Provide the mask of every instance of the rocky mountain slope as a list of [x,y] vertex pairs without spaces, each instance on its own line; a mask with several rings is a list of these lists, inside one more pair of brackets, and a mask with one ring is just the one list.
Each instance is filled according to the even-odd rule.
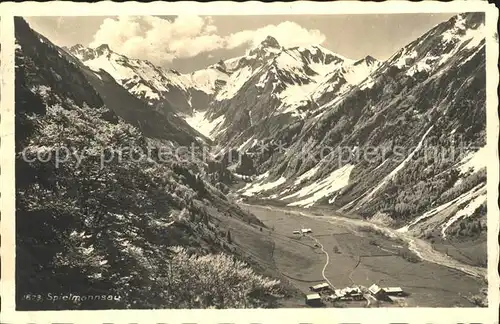
[[[160,111],[130,94],[108,73],[91,69],[41,35],[32,30],[22,18],[15,18],[16,54],[16,267],[17,309],[187,308],[273,307],[284,288],[279,282],[261,275],[273,275],[272,260],[259,256],[248,257],[248,244],[260,244],[260,250],[270,248],[262,233],[262,222],[229,201],[214,185],[206,164],[195,155],[185,160],[157,154],[196,142],[199,134],[168,109]],[[89,299],[70,300],[66,303],[55,303],[46,298],[48,294],[62,296],[76,291],[81,296],[112,296],[113,300]]]
[[93,49],[78,44],[68,48],[64,48],[67,52],[72,54],[92,70],[98,72],[102,69],[111,75],[115,80],[132,94],[145,101],[150,105],[156,107],[160,107],[167,105],[171,107],[178,112],[191,113],[192,109],[192,96],[190,92],[190,83],[189,79],[172,70],[168,71],[163,70],[155,66],[148,61],[128,58],[126,56],[113,52],[106,43]]
[[317,46],[290,48],[282,48],[274,38],[268,38],[258,46],[250,51],[247,56],[240,60],[238,72],[232,74],[231,79],[228,83],[232,86],[224,88],[211,103],[206,114],[207,119],[224,118],[216,130],[216,140],[228,147],[238,147],[250,139],[255,140],[260,140],[272,134],[283,125],[288,125],[304,119],[309,114],[315,110],[315,103],[311,98],[322,82],[335,74],[350,69],[354,62],[331,52],[324,48]]
[[[264,154],[256,154],[257,173],[268,175],[243,188],[242,193],[277,199],[291,206],[311,207],[316,204],[327,204],[341,211],[358,213],[368,218],[383,219],[394,226],[402,226],[401,230],[430,237],[448,238],[451,234],[461,236],[478,236],[485,232],[486,221],[485,124],[485,87],[484,16],[478,12],[458,15],[437,26],[400,50],[370,73],[368,77],[347,91],[331,95],[327,92],[317,96],[320,106],[311,116],[300,123],[289,125],[273,133],[267,143],[270,150]],[[285,149],[281,153],[271,140],[281,142]]]
[[224,87],[232,71],[228,67],[232,63],[229,59],[227,63],[223,61],[206,68],[189,74],[182,74],[174,70],[167,70],[154,65],[150,61],[130,58],[115,52],[106,43],[94,48],[87,48],[80,44],[70,47],[64,47],[64,51],[71,54],[92,70],[97,72],[103,70],[109,74],[122,86],[139,99],[158,109],[162,109],[166,106],[173,111],[183,116],[192,116],[197,111],[203,111],[207,108],[210,101],[220,89]]
[[[379,63],[372,59],[367,65],[364,59],[358,62],[345,58],[320,46],[284,48],[272,37],[268,37],[244,56],[225,62],[225,69],[230,75],[226,86],[221,89],[210,103],[207,110],[203,115],[203,120],[211,131],[210,135],[225,148],[249,147],[258,140],[264,139],[281,127],[302,120],[317,108],[316,98],[322,95],[328,87],[335,86],[330,79],[335,79],[337,83],[335,90],[341,92],[360,82],[371,71],[377,67]],[[365,69],[359,69],[362,65]]]
[[[369,55],[357,61],[343,57],[320,46],[284,48],[273,38],[269,37],[243,55],[182,76],[184,101],[189,103],[190,93],[197,91],[203,94],[203,104],[195,105],[191,99],[191,110],[177,109],[188,123],[217,144],[221,155],[233,153],[238,163],[230,167],[236,177],[250,182],[240,191],[241,195],[275,200],[287,205],[307,208],[317,205],[326,205],[343,213],[356,213],[418,235],[441,240],[455,238],[484,238],[486,222],[485,183],[485,93],[484,14],[466,12],[440,24],[398,51],[386,61],[380,62]],[[165,81],[177,88],[178,81]]]

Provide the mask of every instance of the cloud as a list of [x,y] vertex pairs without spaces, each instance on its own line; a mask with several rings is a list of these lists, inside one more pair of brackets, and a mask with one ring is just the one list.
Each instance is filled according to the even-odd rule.
[[242,46],[252,46],[259,43],[269,35],[275,37],[281,45],[286,47],[322,43],[326,37],[318,30],[309,30],[293,22],[288,21],[275,25],[269,25],[253,30],[243,30],[224,36],[217,35],[217,29],[212,18],[207,16],[180,16],[171,21],[157,17],[149,16],[122,16],[114,18],[106,18],[102,23],[89,46],[94,47],[107,43],[114,51],[131,57],[149,60],[156,64],[162,65],[170,62],[176,58],[187,58],[194,57],[200,54],[222,49],[232,49]]
[[276,25],[270,25],[254,30],[246,30],[234,33],[229,36],[227,40],[228,47],[232,48],[246,44],[256,45],[263,41],[267,36],[271,36],[278,40],[281,46],[286,47],[301,46],[315,44],[320,44],[324,42],[326,37],[318,30],[309,30],[293,22],[286,21]]
[[218,47],[218,36],[213,33],[217,30],[211,23],[210,19],[196,16],[186,16],[178,17],[173,21],[151,16],[139,16],[133,17],[122,16],[115,18],[109,18],[105,19],[94,36],[90,46],[94,47],[104,43],[108,44],[113,50],[119,53],[136,58],[147,59],[157,64],[163,64],[171,61],[177,57],[191,57]]

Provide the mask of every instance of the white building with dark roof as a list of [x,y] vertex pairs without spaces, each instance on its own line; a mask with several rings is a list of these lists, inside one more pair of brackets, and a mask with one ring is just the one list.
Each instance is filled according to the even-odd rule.
[[374,284],[372,285],[368,288],[369,292],[373,295],[375,295],[381,291],[383,289],[378,286],[379,285]]
[[325,282],[325,283],[318,284],[310,287],[311,290],[314,291],[321,291],[325,290],[330,289],[330,285],[329,284]]
[[384,289],[383,287],[384,292],[388,295],[396,296],[403,295],[404,293],[403,289],[400,287],[385,287]]
[[377,299],[384,299],[386,294],[384,290],[382,288],[375,284],[372,284],[368,289],[369,293]]

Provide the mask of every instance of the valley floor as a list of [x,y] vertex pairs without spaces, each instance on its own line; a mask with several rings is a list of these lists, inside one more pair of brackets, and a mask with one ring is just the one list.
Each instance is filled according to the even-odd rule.
[[[381,286],[399,286],[410,294],[405,300],[405,306],[414,307],[474,307],[469,299],[472,295],[476,295],[486,284],[483,278],[486,273],[486,269],[466,265],[441,254],[419,240],[404,239],[368,229],[365,221],[331,216],[319,216],[294,210],[286,210],[274,207],[242,204],[243,208],[255,215],[266,224],[269,237],[274,243],[271,253],[276,267],[285,278],[306,295],[309,291],[309,287],[325,281],[322,272],[335,288],[344,288],[355,284],[367,287],[375,283]],[[298,307],[304,304],[303,300],[286,301],[283,307]],[[302,228],[310,228],[313,232],[308,236],[297,235],[292,232]],[[347,303],[338,307],[366,307],[366,301]],[[409,261],[408,254],[417,254],[424,260],[419,262]],[[317,243],[323,246],[329,257],[326,267],[326,255]],[[393,306],[385,303],[381,307]]]

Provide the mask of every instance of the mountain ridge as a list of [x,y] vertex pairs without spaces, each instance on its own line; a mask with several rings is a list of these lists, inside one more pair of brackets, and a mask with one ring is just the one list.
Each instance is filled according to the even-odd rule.
[[[261,195],[281,200],[290,205],[305,207],[320,203],[371,217],[379,211],[384,213],[402,226],[407,219],[418,218],[419,213],[430,212],[435,206],[448,202],[439,194],[453,192],[452,199],[460,192],[464,194],[471,188],[480,183],[485,184],[484,163],[478,162],[485,142],[484,38],[464,37],[481,33],[456,31],[457,21],[481,30],[481,14],[463,14],[439,25],[399,51],[389,60],[381,64],[369,77],[340,97],[318,99],[323,106],[319,113],[299,127],[300,131],[293,129],[295,140],[285,142],[288,151],[286,155],[273,154],[255,164],[262,168],[256,172],[269,171],[271,183],[276,178],[303,179],[298,183],[282,182]],[[405,159],[395,163],[394,157],[380,157],[377,161],[347,160],[340,164],[328,163],[325,155],[321,156],[321,148],[348,149],[354,152],[363,150],[367,147],[390,148],[395,145],[405,149]],[[438,209],[435,214],[425,214],[426,222],[411,225],[417,235],[433,235],[433,227],[448,228],[446,221],[454,210],[443,211]],[[468,150],[448,159],[434,157],[434,162],[426,161],[425,150],[428,145],[440,148],[456,148],[458,141],[452,137],[455,132],[467,140]],[[444,42],[443,60],[430,60],[427,68],[411,72],[422,61],[414,58],[426,59],[430,45],[438,42]],[[461,172],[457,175],[456,167],[469,160],[475,160],[471,174]],[[303,147],[311,147],[309,154],[320,157],[319,163],[300,159]],[[467,213],[463,212],[452,221],[468,223]],[[421,201],[417,202],[410,191],[418,189],[421,193]],[[251,184],[241,192],[255,192]],[[473,200],[475,196],[471,193],[463,205]],[[340,157],[339,152],[331,152],[331,158]],[[426,171],[419,175],[412,174],[415,170]],[[414,51],[418,54],[410,54],[407,59],[405,54]],[[392,134],[393,142],[384,134]],[[485,196],[481,196],[483,208],[485,204]],[[480,222],[484,228],[485,224],[484,217]],[[419,150],[420,144],[425,149]]]
[[[385,61],[379,61],[369,55],[359,60],[351,60],[317,45],[283,48],[275,38],[269,36],[251,48],[242,56],[220,61],[204,69],[181,75],[191,80],[189,86],[204,94],[203,105],[181,113],[188,123],[218,144],[221,156],[233,150],[253,153],[253,163],[260,166],[255,172],[262,172],[269,168],[273,177],[281,178],[284,170],[287,177],[299,179],[305,171],[312,174],[311,178],[301,178],[309,181],[317,178],[308,165],[289,157],[270,153],[276,146],[273,140],[281,140],[286,148],[297,154],[301,145],[307,147],[312,143],[329,146],[346,145],[354,149],[364,144],[389,145],[383,134],[399,130],[403,135],[395,137],[397,142],[413,133],[407,140],[417,145],[416,137],[425,141],[425,132],[436,133],[435,122],[447,119],[457,127],[469,128],[466,134],[474,142],[481,143],[481,118],[472,121],[475,126],[466,126],[455,106],[460,105],[449,96],[450,78],[446,76],[455,73],[465,80],[464,86],[456,88],[463,92],[470,87],[478,87],[478,77],[465,78],[471,62],[481,62],[484,49],[483,33],[484,17],[477,13],[466,13],[457,15],[433,28],[397,51]],[[382,181],[381,188],[385,188],[390,173],[391,159],[385,159],[373,168],[372,181]],[[362,185],[352,197],[357,211],[363,213],[362,193],[379,196],[376,183],[371,189]],[[400,111],[409,123],[419,125],[419,129],[411,127],[405,131],[396,122],[402,119],[394,111]],[[335,201],[339,208],[350,210],[352,205],[342,204],[342,195],[337,194],[335,199],[329,195],[328,201]],[[425,97],[426,90],[441,101],[435,108]],[[355,181],[349,175],[348,186],[340,192],[353,191]],[[360,165],[349,170],[354,178],[359,171]],[[310,202],[317,203],[326,198],[317,195]],[[277,187],[293,191],[286,182]],[[272,189],[264,196],[279,197]],[[261,155],[255,150],[260,147],[269,152]],[[400,167],[406,170],[410,162]],[[483,116],[476,110],[472,115]],[[363,138],[372,133],[372,139]],[[453,110],[452,117],[445,116]],[[395,107],[391,112],[387,107]],[[351,134],[345,133],[351,128]],[[481,73],[477,68],[474,73]]]

